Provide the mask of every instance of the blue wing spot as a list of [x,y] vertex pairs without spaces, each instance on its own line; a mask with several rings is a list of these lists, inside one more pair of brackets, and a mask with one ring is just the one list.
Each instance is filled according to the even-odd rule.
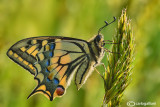
[[55,47],[55,45],[53,44],[52,45],[51,43],[50,48],[52,51]]
[[51,81],[48,77],[47,80],[47,82],[50,82]]
[[59,84],[59,80],[57,78],[53,78],[55,79],[53,80],[55,85],[58,85]]
[[51,57],[53,57],[53,52],[50,52],[49,55]]
[[51,65],[50,64],[49,60],[47,60],[46,65],[47,66]]
[[49,73],[48,69],[46,69],[46,72]]

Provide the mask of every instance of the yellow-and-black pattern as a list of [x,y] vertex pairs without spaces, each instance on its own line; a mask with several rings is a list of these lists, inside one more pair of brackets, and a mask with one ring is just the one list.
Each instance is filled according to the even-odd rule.
[[7,53],[8,57],[21,66],[26,69],[32,74],[34,75],[34,79],[38,80],[38,84],[37,86],[28,97],[28,98],[34,94],[38,93],[42,93],[43,94],[52,101],[55,98],[64,94],[66,89],[69,85],[70,82],[73,77],[73,74],[75,74],[75,82],[78,90],[79,89],[80,89],[83,84],[84,84],[88,77],[92,72],[95,67],[99,64],[103,57],[105,48],[104,47],[105,43],[104,39],[102,35],[100,35],[100,31],[105,27],[112,23],[116,20],[115,16],[113,21],[109,23],[105,21],[106,25],[100,28],[98,32],[98,35],[92,38],[88,41],[83,40],[74,38],[55,36],[51,36],[35,37],[24,39],[16,43],[9,49]]
[[84,83],[93,70],[94,67],[100,62],[102,58],[104,53],[104,48],[103,50],[104,43],[103,36],[99,35],[95,36],[95,37],[88,41],[73,38],[65,37],[52,36],[44,37],[38,37],[28,38],[20,41],[16,43],[9,49],[7,53],[8,57],[26,69],[32,74],[34,75],[36,80],[38,80],[38,84],[37,86],[29,96],[29,97],[34,94],[39,92],[44,94],[45,95],[52,101],[55,97],[63,95],[71,80],[73,76],[73,75],[75,71],[75,82],[78,89],[82,88],[81,87]]

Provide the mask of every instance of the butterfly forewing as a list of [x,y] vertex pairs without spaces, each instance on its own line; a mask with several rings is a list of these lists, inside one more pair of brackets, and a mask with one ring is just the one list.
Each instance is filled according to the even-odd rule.
[[36,55],[41,48],[40,43],[37,44],[36,40],[26,39],[24,40],[22,40],[13,45],[8,51],[7,54],[11,59],[26,69],[32,74],[35,74],[35,70],[33,66],[33,64],[37,61],[35,55],[36,57]]

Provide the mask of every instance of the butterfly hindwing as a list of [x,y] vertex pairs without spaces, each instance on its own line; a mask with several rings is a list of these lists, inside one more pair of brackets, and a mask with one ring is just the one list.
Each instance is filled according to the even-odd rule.
[[87,78],[88,78],[89,74],[92,74],[90,73],[94,70],[90,68],[92,68],[91,63],[91,61],[89,57],[87,55],[85,58],[79,65],[75,75],[75,83],[77,87],[78,91],[84,83]]

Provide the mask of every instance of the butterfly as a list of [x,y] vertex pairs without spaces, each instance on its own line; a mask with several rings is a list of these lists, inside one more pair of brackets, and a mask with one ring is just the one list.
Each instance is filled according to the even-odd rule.
[[80,39],[68,37],[54,36],[49,36],[33,37],[21,40],[14,44],[7,52],[7,56],[15,62],[27,70],[33,75],[34,75],[34,79],[38,81],[38,84],[28,97],[28,98],[33,95],[37,93],[41,93],[44,94],[51,102],[54,98],[62,96],[65,92],[71,81],[73,77],[74,74],[75,76],[75,80],[74,80],[78,90],[79,89],[80,89],[94,69],[101,61],[104,55],[105,49],[104,47],[105,43],[103,35],[100,34],[100,31],[105,27],[111,23],[106,23],[106,25],[99,29],[98,34],[92,38],[88,41]]

